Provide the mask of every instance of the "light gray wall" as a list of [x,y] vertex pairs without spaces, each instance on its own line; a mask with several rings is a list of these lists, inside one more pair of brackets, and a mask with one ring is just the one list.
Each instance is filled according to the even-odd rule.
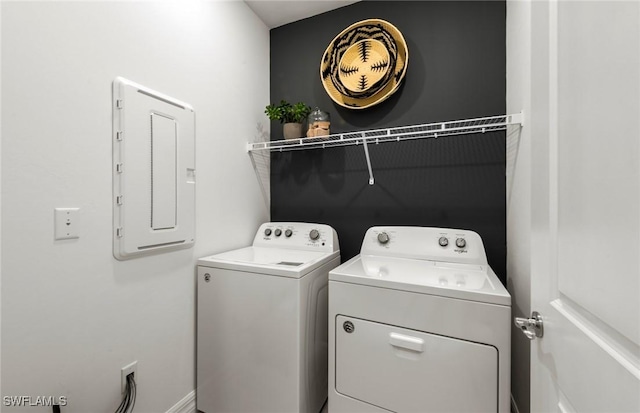
[[[517,317],[528,317],[531,311],[530,237],[531,229],[531,135],[530,128],[526,127],[527,116],[531,116],[532,101],[531,78],[531,3],[527,1],[507,1],[507,113],[525,112],[525,127],[520,130],[510,130],[507,135],[507,285],[512,297],[512,316]],[[530,343],[520,331],[512,325],[512,361],[511,366],[512,388],[512,397],[520,413],[530,412]]]
[[[269,219],[268,202],[244,146],[269,127],[263,111],[269,99],[269,30],[243,2],[46,2],[2,2],[2,344],[2,395],[66,396],[69,403],[64,412],[114,412],[120,401],[120,368],[137,359],[139,388],[136,412],[164,412],[195,389],[195,258],[250,243],[258,225]],[[121,262],[112,257],[111,130],[111,82],[119,75],[190,104],[196,109],[197,228],[195,248]],[[57,207],[81,207],[79,240],[53,241],[53,209]],[[3,408],[3,412],[43,411],[39,408]]]
[[[0,127],[0,373],[2,370],[2,327],[1,315],[2,303],[2,229],[2,218],[1,220],[2,212],[2,165],[1,161],[2,157],[2,137],[1,126]],[[0,125],[3,125],[2,118],[2,101],[1,97],[2,89],[2,85],[1,66],[0,69]],[[2,61],[1,52],[2,30],[2,7],[0,4],[0,66]],[[2,383],[1,372],[0,375],[0,395],[2,395]]]

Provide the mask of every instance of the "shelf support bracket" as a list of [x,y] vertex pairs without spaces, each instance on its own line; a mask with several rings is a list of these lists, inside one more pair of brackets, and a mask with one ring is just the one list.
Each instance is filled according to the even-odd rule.
[[374,185],[374,179],[372,171],[371,163],[366,138],[363,138],[363,144],[369,175],[369,185]]
[[509,115],[508,118],[509,123],[514,124],[519,124],[520,127],[523,127],[525,122],[524,115],[524,111],[522,111],[516,114]]

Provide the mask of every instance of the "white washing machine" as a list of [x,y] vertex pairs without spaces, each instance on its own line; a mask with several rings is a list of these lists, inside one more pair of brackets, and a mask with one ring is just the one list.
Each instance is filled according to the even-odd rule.
[[505,412],[510,412],[510,341],[511,297],[488,264],[481,238],[476,232],[462,230],[418,227],[373,227],[366,232],[360,254],[329,273],[329,412]]
[[305,223],[267,223],[260,226],[252,246],[202,258],[198,262],[197,301],[197,381],[196,401],[198,411],[207,413],[230,412],[319,412],[327,399],[328,272],[340,264],[339,246],[336,232],[328,225]]

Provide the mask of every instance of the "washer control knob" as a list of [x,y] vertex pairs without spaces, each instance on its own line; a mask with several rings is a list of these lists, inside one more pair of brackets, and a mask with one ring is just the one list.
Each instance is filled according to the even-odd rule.
[[444,247],[448,246],[449,241],[447,240],[449,239],[443,236],[439,238],[438,242],[440,246]]
[[457,238],[456,241],[456,246],[459,248],[464,248],[466,245],[466,240],[463,238]]
[[272,230],[268,228],[264,231],[265,236],[270,236],[272,232]]
[[309,234],[309,238],[314,241],[319,239],[320,235],[319,231],[315,229],[312,229]]
[[282,233],[283,232],[279,229],[276,229],[274,233],[276,237],[279,237]]
[[386,232],[382,232],[378,234],[377,238],[379,243],[384,245],[388,243],[390,239],[388,234]]
[[292,230],[288,229],[286,230],[285,231],[285,236],[287,237],[291,237],[292,235]]

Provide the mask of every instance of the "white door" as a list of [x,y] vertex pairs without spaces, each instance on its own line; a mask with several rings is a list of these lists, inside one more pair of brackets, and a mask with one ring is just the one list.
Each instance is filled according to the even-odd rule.
[[544,320],[544,336],[531,342],[531,410],[539,412],[640,412],[640,30],[640,2],[586,1],[533,2],[534,44],[548,48],[548,62],[532,62],[532,66],[549,72],[532,74],[548,85],[548,101],[539,101],[532,111],[532,273],[532,309],[541,313]]

